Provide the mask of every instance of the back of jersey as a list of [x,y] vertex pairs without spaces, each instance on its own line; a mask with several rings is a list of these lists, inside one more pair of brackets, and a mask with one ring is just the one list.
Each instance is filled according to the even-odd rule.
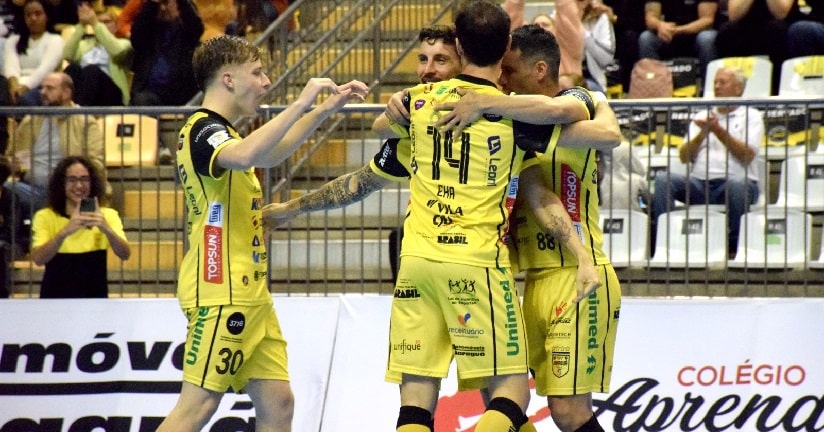
[[413,255],[438,261],[460,263],[484,267],[509,267],[508,251],[501,239],[507,228],[508,217],[516,196],[519,172],[524,152],[515,146],[511,120],[487,115],[463,130],[460,136],[453,136],[451,132],[443,133],[434,126],[440,115],[433,108],[435,104],[459,99],[458,87],[486,94],[501,94],[495,85],[488,81],[463,75],[456,78],[438,83],[420,85],[410,90],[408,99],[411,119],[408,131],[410,136],[412,175],[410,185],[411,197],[401,255]]

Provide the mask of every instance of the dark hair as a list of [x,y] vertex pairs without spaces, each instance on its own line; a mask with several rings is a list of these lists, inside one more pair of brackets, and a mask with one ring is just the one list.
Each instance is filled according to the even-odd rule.
[[460,8],[455,17],[455,27],[456,35],[464,55],[469,63],[482,67],[492,65],[500,61],[506,51],[509,38],[510,20],[508,15],[498,4],[485,0],[473,0]]
[[16,50],[18,54],[23,54],[27,51],[30,38],[31,35],[28,27],[25,23],[25,7],[31,3],[39,3],[43,9],[46,16],[46,31],[48,32],[52,30],[51,18],[51,4],[42,0],[26,0],[22,6],[23,14],[22,24],[16,29],[19,34],[19,38],[16,45]]
[[65,217],[70,217],[66,213],[66,195],[65,191],[66,173],[69,167],[77,163],[81,164],[89,171],[90,183],[90,197],[96,197],[100,203],[104,199],[105,189],[105,182],[98,170],[88,158],[80,156],[70,156],[61,160],[55,168],[49,180],[48,187],[48,206],[57,213]]
[[433,44],[437,41],[441,41],[445,44],[455,47],[456,43],[456,35],[454,26],[450,25],[437,25],[437,24],[421,28],[418,37],[419,42],[423,42],[425,41],[430,44]]
[[204,42],[195,49],[193,56],[192,63],[197,84],[201,90],[205,90],[221,68],[228,65],[238,65],[260,59],[259,49],[246,39],[239,36],[219,35]]
[[526,61],[536,62],[541,60],[547,63],[550,81],[557,83],[559,77],[560,57],[560,49],[554,35],[535,24],[528,24],[515,29],[512,34],[511,50],[521,50],[521,60]]

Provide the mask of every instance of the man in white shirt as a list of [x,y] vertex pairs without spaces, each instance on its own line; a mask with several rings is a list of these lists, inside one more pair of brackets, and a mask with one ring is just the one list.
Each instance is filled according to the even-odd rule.
[[[693,117],[688,133],[679,149],[679,155],[682,162],[692,165],[688,176],[665,172],[658,175],[655,180],[652,204],[653,236],[658,217],[673,208],[674,199],[690,204],[726,204],[729,229],[728,248],[731,258],[736,254],[741,217],[758,198],[758,176],[754,162],[764,135],[764,123],[761,111],[751,107],[731,105],[725,105],[698,112]],[[746,83],[746,76],[737,68],[726,67],[718,70],[714,78],[715,96],[720,97],[741,97]]]

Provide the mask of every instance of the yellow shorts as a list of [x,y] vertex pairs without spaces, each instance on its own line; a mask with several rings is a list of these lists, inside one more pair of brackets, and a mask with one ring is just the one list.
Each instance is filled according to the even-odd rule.
[[184,311],[189,321],[183,361],[183,376],[185,381],[206,389],[219,392],[224,392],[231,388],[238,392],[252,379],[289,380],[287,364],[286,343],[282,335],[276,314],[271,303],[257,306],[235,306],[231,305],[193,308]]
[[509,268],[485,268],[460,264],[437,262],[418,257],[405,256],[402,260],[395,289],[390,318],[390,335],[389,357],[386,380],[397,383],[403,374],[442,378],[447,376],[452,359],[456,358],[458,377],[464,379],[523,373],[527,372],[527,348],[518,293]]
[[575,279],[577,268],[562,268],[527,272],[525,283],[523,304],[524,316],[527,323],[527,338],[529,345],[529,364],[535,379],[537,395],[573,395],[594,392],[608,393],[613,363],[613,357],[621,300],[621,291],[618,279],[611,264],[598,267],[602,285],[588,297],[575,305],[570,301],[575,295]]

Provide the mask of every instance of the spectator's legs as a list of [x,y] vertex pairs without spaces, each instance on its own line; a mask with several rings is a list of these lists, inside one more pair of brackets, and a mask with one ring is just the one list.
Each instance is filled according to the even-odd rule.
[[705,77],[707,64],[718,57],[716,51],[716,44],[717,30],[711,29],[699,32],[695,40],[695,51],[699,60],[699,63],[702,77]]
[[646,29],[638,38],[638,58],[644,58],[661,59],[660,51],[664,43],[656,34]]
[[30,89],[24,93],[18,98],[17,103],[18,106],[42,106],[42,98],[40,92],[40,86],[35,87],[37,88]]
[[[9,121],[7,116],[0,116],[0,154],[6,154],[9,140],[8,121]],[[12,106],[11,95],[9,91],[8,81],[4,76],[0,75],[0,106]]]
[[739,236],[741,217],[749,210],[749,206],[757,200],[759,192],[757,182],[750,180],[717,180],[710,182],[710,198],[709,202],[713,204],[726,204],[729,229],[728,242],[728,250],[730,255],[734,255],[737,250]]
[[820,55],[824,50],[824,23],[809,21],[799,21],[789,25],[788,36],[788,58],[813,55]]

